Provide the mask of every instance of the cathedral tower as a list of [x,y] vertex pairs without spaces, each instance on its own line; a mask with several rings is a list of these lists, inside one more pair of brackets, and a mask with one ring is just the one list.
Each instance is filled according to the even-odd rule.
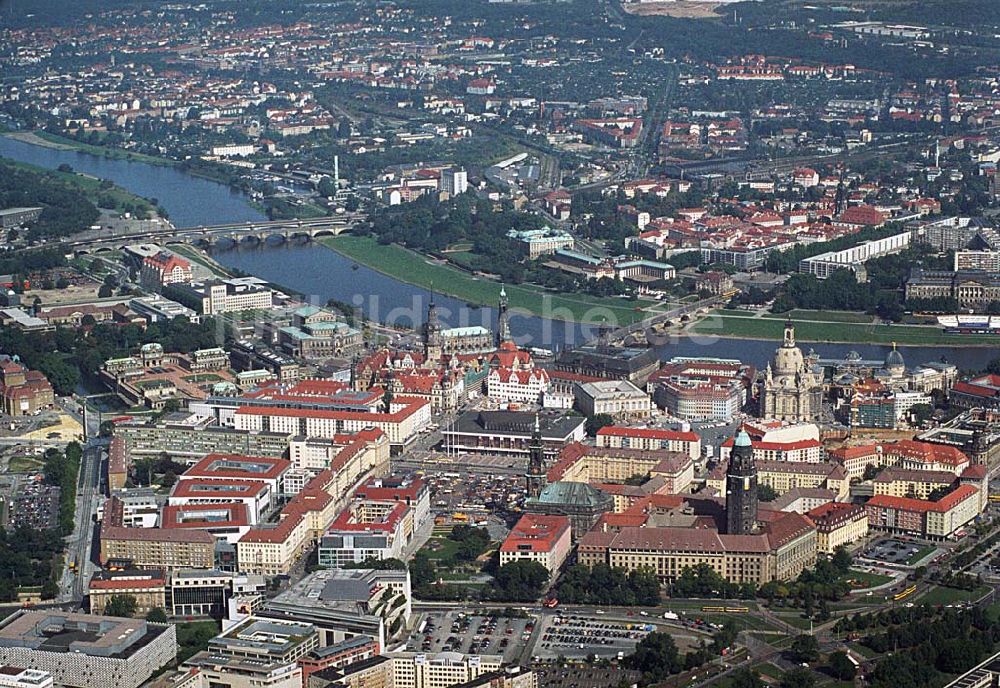
[[442,327],[438,316],[433,294],[432,293],[428,308],[427,316],[423,329],[424,351],[427,362],[436,362],[440,360],[443,353],[442,332]]
[[499,297],[498,308],[498,317],[496,343],[498,347],[503,343],[512,340],[509,326],[508,303],[508,298],[504,286],[502,285]]

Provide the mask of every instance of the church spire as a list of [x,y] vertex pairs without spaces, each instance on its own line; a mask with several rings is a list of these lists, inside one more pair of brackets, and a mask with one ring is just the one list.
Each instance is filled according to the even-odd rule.
[[501,283],[498,305],[498,319],[497,326],[496,343],[498,347],[505,342],[512,341],[509,324],[508,303],[508,298],[505,289],[505,285]]
[[535,413],[534,424],[529,445],[529,467],[525,476],[527,496],[529,498],[537,498],[546,484],[546,476],[544,470],[544,446],[541,433],[539,415]]

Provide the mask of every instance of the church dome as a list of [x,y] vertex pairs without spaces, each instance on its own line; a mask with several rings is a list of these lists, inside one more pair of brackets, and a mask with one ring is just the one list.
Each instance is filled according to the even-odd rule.
[[776,350],[772,364],[772,372],[774,376],[778,377],[795,375],[804,368],[804,357],[801,350],[796,346],[794,336],[794,327],[790,321],[785,324],[784,339],[781,346]]
[[895,344],[893,344],[893,349],[887,354],[884,365],[887,370],[892,370],[896,369],[900,370],[905,369],[905,362],[903,356],[896,348]]
[[800,349],[793,346],[789,347],[783,346],[776,350],[772,366],[773,373],[776,375],[793,375],[801,370],[804,364],[804,358]]

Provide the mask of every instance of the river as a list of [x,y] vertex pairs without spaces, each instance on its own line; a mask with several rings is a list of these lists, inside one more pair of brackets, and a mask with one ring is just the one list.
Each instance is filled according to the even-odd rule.
[[143,162],[106,158],[83,152],[39,146],[0,135],[0,156],[56,170],[61,164],[69,164],[75,171],[109,180],[135,194],[147,198],[155,198],[168,212],[172,223],[180,228],[245,221],[258,221],[268,219],[259,211],[250,205],[247,196],[223,184],[191,175],[173,167],[153,165]]
[[[431,295],[425,290],[407,284],[364,266],[355,266],[352,261],[318,244],[286,244],[215,251],[214,256],[220,264],[250,273],[307,295],[310,300],[321,304],[332,298],[360,307],[367,316],[379,321],[410,325],[422,324]],[[105,178],[138,195],[158,198],[178,227],[261,220],[263,216],[249,204],[246,196],[215,182],[195,177],[173,168],[133,161],[109,159],[80,152],[47,148],[0,136],[0,155],[54,170],[63,162],[81,172]],[[678,356],[705,356],[739,359],[761,367],[768,362],[777,344],[769,340],[739,340],[708,337],[696,339],[682,337],[656,348],[662,359]],[[521,345],[557,349],[580,343],[594,335],[592,328],[515,313],[511,321],[512,332]],[[908,365],[940,360],[942,355],[963,369],[980,369],[997,354],[997,348],[904,347],[902,351]],[[459,300],[439,295],[434,299],[445,326],[481,325],[493,329],[496,316],[494,308],[470,308]],[[804,344],[802,349],[814,348],[822,358],[839,359],[854,349],[865,359],[884,359],[891,347],[866,344]]]

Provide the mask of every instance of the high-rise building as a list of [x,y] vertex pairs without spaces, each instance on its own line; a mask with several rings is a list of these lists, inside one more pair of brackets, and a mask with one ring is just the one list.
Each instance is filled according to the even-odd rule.
[[467,170],[460,168],[450,168],[441,172],[441,190],[450,196],[454,196],[464,193],[468,190],[468,179]]
[[729,461],[726,479],[726,533],[731,535],[736,534],[752,534],[757,526],[758,496],[757,471],[750,437],[745,430],[740,430],[734,441]]

